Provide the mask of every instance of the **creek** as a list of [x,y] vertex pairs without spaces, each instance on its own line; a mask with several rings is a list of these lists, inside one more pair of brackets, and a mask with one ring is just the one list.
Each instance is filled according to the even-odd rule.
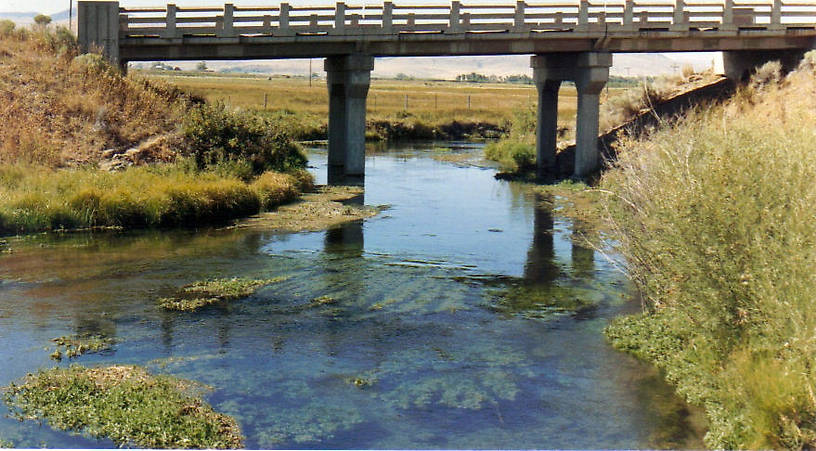
[[[217,411],[233,415],[241,425],[249,448],[596,448],[702,447],[696,417],[651,367],[611,348],[601,332],[611,317],[640,308],[611,251],[602,254],[588,245],[573,223],[527,185],[495,180],[493,169],[436,161],[429,146],[381,150],[368,156],[364,203],[389,206],[376,217],[322,232],[276,234],[253,228],[36,235],[8,240],[13,253],[0,255],[0,385],[4,386],[40,368],[71,365],[139,364],[155,372],[197,380],[214,388],[206,397]],[[249,298],[191,313],[163,311],[155,300],[196,279],[232,276],[287,279],[262,289]],[[113,443],[51,429],[47,424],[6,418],[7,408],[0,403],[0,437],[20,447],[113,447]],[[87,332],[116,339],[113,350],[58,362],[49,359],[54,337]],[[325,183],[326,152],[313,148],[309,158],[318,182]],[[455,152],[480,153],[479,145],[454,145]],[[312,300],[326,296],[334,302],[315,304]]]

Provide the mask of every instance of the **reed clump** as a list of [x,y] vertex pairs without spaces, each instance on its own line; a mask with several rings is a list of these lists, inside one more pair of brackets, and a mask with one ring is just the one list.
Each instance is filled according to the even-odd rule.
[[191,164],[132,167],[120,172],[104,172],[92,168],[78,169],[52,169],[40,166],[0,165],[0,234],[30,233],[39,231],[113,227],[122,228],[166,227],[184,227],[226,223],[231,220],[255,214],[263,210],[269,210],[294,199],[300,194],[300,187],[308,186],[311,180],[307,173],[298,173],[303,181],[292,175],[267,172],[248,183],[238,177],[209,171],[197,171]]
[[798,70],[785,78],[773,76],[773,67],[761,69],[755,81],[723,105],[695,111],[670,127],[663,127],[645,138],[621,142],[617,164],[602,177],[602,188],[612,193],[610,215],[621,253],[627,258],[629,274],[643,295],[644,313],[616,320],[606,331],[614,346],[655,363],[689,401],[704,406],[711,422],[705,444],[715,448],[811,448],[816,443],[816,314],[813,306],[816,281],[816,183],[816,133],[812,125],[816,119],[816,53],[810,52]]

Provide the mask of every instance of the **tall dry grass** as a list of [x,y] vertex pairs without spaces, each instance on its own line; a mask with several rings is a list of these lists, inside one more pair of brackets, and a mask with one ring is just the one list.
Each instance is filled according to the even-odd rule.
[[642,315],[618,319],[607,331],[614,345],[654,362],[690,401],[703,405],[711,422],[705,444],[717,448],[808,448],[816,445],[816,276],[816,183],[816,53],[810,53],[800,69],[786,78],[773,75],[773,66],[760,69],[752,84],[723,105],[691,113],[682,121],[640,140],[623,142],[616,166],[603,177],[602,187],[613,194],[611,215],[629,273],[641,291],[646,307]]
[[5,163],[21,161],[56,166],[97,162],[105,149],[131,147],[150,137],[173,132],[186,109],[185,97],[179,90],[135,78],[122,77],[95,55],[79,55],[72,33],[64,29],[6,29],[0,37],[0,124],[0,161]]

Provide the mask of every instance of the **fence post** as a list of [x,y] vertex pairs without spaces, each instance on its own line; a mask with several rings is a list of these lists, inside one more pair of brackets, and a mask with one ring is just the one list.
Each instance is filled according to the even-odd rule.
[[177,6],[174,4],[168,4],[166,9],[165,30],[163,36],[165,38],[174,38],[176,33],[176,20]]

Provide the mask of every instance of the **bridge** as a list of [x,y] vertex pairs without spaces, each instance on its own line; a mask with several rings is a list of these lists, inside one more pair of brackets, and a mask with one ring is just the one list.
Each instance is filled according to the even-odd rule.
[[538,96],[537,154],[539,175],[555,164],[557,95],[563,81],[574,81],[578,95],[576,130],[575,176],[585,176],[599,169],[598,135],[599,94],[607,82],[614,52],[670,52],[723,51],[726,76],[739,80],[754,66],[777,59],[790,68],[816,43],[816,0],[611,0],[600,3],[583,0],[543,0],[538,5],[519,1],[514,4],[463,4],[456,0],[447,5],[421,4],[410,6],[386,2],[376,5],[293,6],[285,2],[273,7],[241,7],[231,4],[215,7],[122,8],[117,1],[78,1],[78,39],[84,50],[101,49],[110,61],[123,67],[131,61],[182,60],[232,60],[324,57],[329,95],[329,164],[337,175],[362,178],[365,167],[364,150],[366,99],[375,57],[494,55],[530,54]]

